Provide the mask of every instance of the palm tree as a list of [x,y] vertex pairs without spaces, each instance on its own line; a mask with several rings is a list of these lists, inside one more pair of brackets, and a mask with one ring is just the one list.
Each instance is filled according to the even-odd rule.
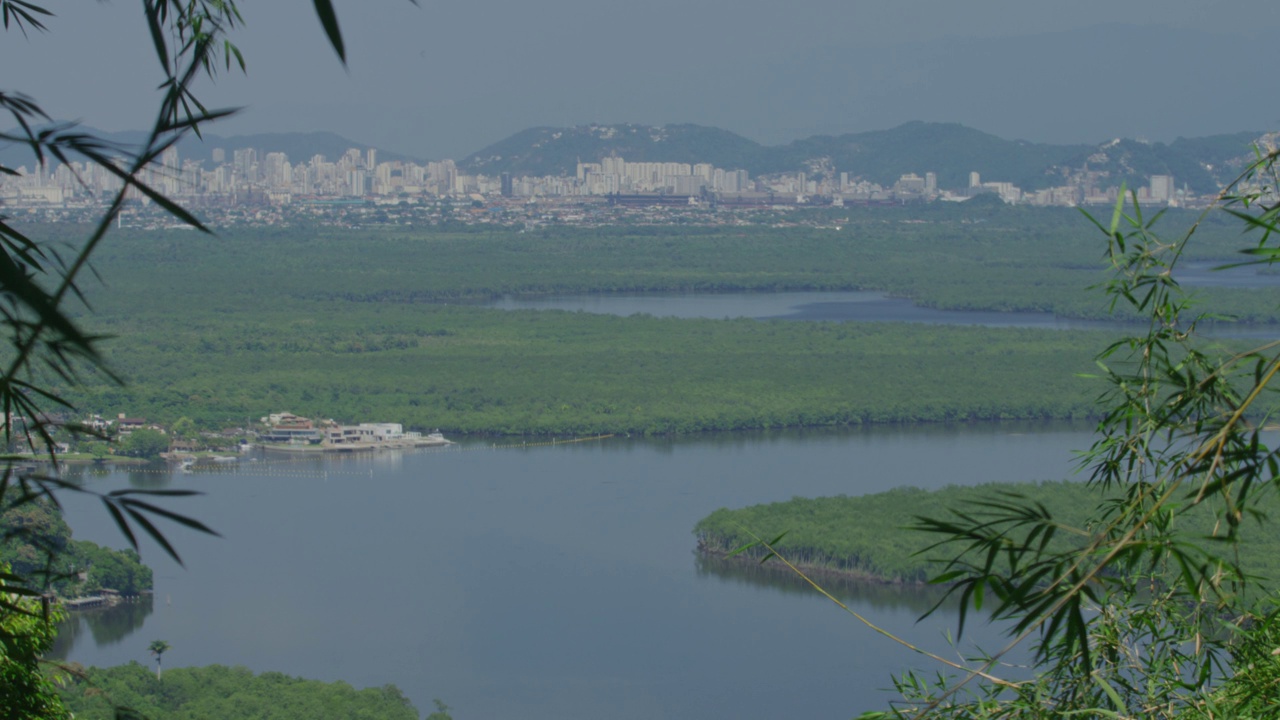
[[160,680],[161,676],[162,654],[171,648],[170,644],[163,640],[156,640],[151,642],[148,648],[149,652],[155,656],[157,664],[157,680]]

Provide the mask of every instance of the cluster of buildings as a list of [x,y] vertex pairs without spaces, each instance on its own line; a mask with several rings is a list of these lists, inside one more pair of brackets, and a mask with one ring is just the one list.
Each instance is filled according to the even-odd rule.
[[333,450],[358,449],[377,447],[418,447],[450,444],[439,433],[426,435],[416,432],[406,432],[400,423],[362,423],[355,425],[342,425],[333,420],[317,421],[285,412],[272,414],[259,420],[266,427],[257,433],[258,441],[267,445],[312,446]]
[[[746,170],[719,168],[707,163],[631,162],[612,156],[597,162],[578,162],[575,176],[463,175],[452,160],[421,164],[398,160],[378,162],[376,149],[350,149],[334,162],[319,154],[295,163],[283,152],[260,152],[255,149],[213,150],[211,169],[201,161],[182,158],[173,146],[143,172],[143,182],[190,208],[227,208],[261,206],[421,203],[450,197],[482,202],[500,198],[516,200],[609,198],[623,203],[711,204],[730,208],[736,206],[840,205],[964,199],[992,192],[1008,203],[1067,206],[1114,203],[1119,188],[1105,186],[1106,174],[1083,172],[1066,178],[1063,186],[1025,192],[1009,182],[985,181],[974,171],[966,188],[940,189],[936,173],[904,174],[893,185],[883,186],[825,166],[811,172],[782,173],[752,178]],[[89,162],[18,168],[18,175],[0,178],[0,204],[11,207],[59,208],[93,207],[119,189],[122,181],[115,175]],[[1151,204],[1193,205],[1197,199],[1177,189],[1171,176],[1155,175],[1139,191],[1141,200]]]
[[[405,430],[400,423],[364,423],[345,425],[330,419],[317,421],[285,412],[262,417],[258,429],[234,428],[218,433],[202,432],[198,440],[180,438],[163,425],[121,413],[114,417],[91,415],[75,424],[93,433],[88,439],[107,438],[122,442],[137,430],[152,430],[168,437],[170,453],[189,453],[201,447],[237,448],[242,452],[248,449],[245,438],[254,439],[265,447],[278,446],[301,447],[335,451],[382,448],[430,447],[452,444],[437,433],[424,434]],[[53,450],[58,455],[73,451],[70,442],[58,442]]]

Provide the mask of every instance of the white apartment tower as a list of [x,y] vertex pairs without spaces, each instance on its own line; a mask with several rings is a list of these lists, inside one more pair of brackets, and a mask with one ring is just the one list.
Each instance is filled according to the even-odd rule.
[[1174,198],[1175,191],[1174,180],[1171,175],[1154,175],[1150,177],[1149,195],[1152,202],[1168,202]]

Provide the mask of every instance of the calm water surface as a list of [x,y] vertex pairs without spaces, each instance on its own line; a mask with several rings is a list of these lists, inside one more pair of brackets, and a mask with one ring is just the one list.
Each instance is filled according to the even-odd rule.
[[[167,639],[166,666],[230,664],[364,686],[398,684],[422,711],[438,696],[456,708],[458,718],[845,718],[884,702],[890,673],[921,663],[788,578],[701,560],[692,552],[694,523],[714,509],[807,496],[871,493],[895,487],[1068,477],[1074,451],[1089,444],[1088,428],[1061,424],[996,424],[737,434],[675,440],[618,439],[536,448],[495,448],[471,441],[452,449],[322,459],[275,457],[207,473],[111,472],[85,478],[97,490],[125,487],[195,488],[207,495],[168,503],[218,528],[221,540],[173,530],[187,568],[183,570],[147,546],[143,557],[157,569],[154,602],[74,619],[66,630],[63,650],[71,660],[96,666],[147,660],[150,640]],[[916,625],[931,596],[846,583],[837,589],[858,610],[910,638],[947,653],[941,632],[955,622],[948,612]],[[85,499],[67,497],[67,515],[79,538],[121,544],[104,513]]]
[[[891,297],[879,291],[819,291],[815,292],[744,293],[636,293],[533,296],[508,296],[487,302],[483,306],[501,309],[559,310],[625,316],[644,314],[661,317],[717,319],[746,318],[765,320],[866,322],[902,322],[947,325],[969,325],[1010,328],[1039,328],[1061,330],[1117,330],[1122,324],[1106,320],[1084,320],[1059,316],[1048,312],[1009,312],[936,309],[918,306],[908,299]],[[1187,287],[1220,286],[1243,288],[1273,287],[1280,284],[1280,276],[1250,273],[1246,276],[1229,275],[1224,286],[1218,274],[1206,263],[1189,270],[1183,282]],[[1223,324],[1217,327],[1202,325],[1202,334],[1224,337],[1273,337],[1276,331],[1275,326]]]
[[879,291],[821,291],[817,292],[741,293],[660,293],[559,295],[530,297],[510,296],[488,302],[486,306],[501,309],[560,310],[626,316],[641,313],[661,317],[721,319],[730,318],[776,319],[811,321],[907,322],[937,324],[981,325],[997,327],[1039,327],[1059,329],[1081,329],[1114,328],[1114,323],[1063,318],[1051,313],[940,310],[917,306],[911,300],[891,297]]

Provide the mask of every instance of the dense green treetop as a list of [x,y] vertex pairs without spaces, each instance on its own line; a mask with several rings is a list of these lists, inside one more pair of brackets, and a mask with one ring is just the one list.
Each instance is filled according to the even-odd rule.
[[147,428],[135,429],[119,443],[117,452],[124,456],[148,459],[158,458],[161,454],[168,451],[170,444],[170,437],[161,431]]
[[[783,532],[787,533],[774,547],[780,555],[804,568],[834,571],[885,582],[921,583],[938,574],[943,553],[926,551],[935,541],[935,537],[915,527],[919,517],[945,517],[954,510],[977,507],[980,502],[1012,500],[1049,507],[1063,526],[1079,527],[1104,504],[1119,495],[1082,482],[1058,481],[954,486],[932,491],[906,487],[869,495],[803,498],[736,509],[719,509],[700,521],[694,529],[700,549],[715,554],[727,553],[761,538],[771,540]],[[1256,526],[1250,528],[1241,547],[1241,562],[1248,571],[1264,578],[1280,578],[1280,538]],[[1210,535],[1215,519],[1207,508],[1184,519],[1187,533]],[[754,547],[740,555],[748,561],[757,561],[769,554],[765,548]],[[1280,497],[1270,494],[1261,509],[1274,513],[1280,510]],[[1059,541],[1072,542],[1069,535]]]
[[8,592],[6,578],[12,569],[0,560],[0,593],[5,601],[0,609],[0,717],[17,720],[39,719],[44,720],[62,720],[70,716],[57,694],[53,680],[40,663],[53,644],[58,613],[45,614],[38,600],[28,597],[21,597]]
[[344,682],[324,682],[293,677],[275,672],[256,674],[244,667],[211,666],[168,669],[161,680],[140,663],[134,663],[108,668],[86,668],[83,677],[74,677],[58,692],[66,705],[80,720],[115,720],[117,707],[128,708],[138,715],[155,720],[313,720],[317,718],[348,718],[352,720],[419,720],[419,713],[399,689],[390,685],[379,688],[356,689]]
[[110,588],[127,595],[151,590],[153,585],[152,570],[141,563],[138,553],[133,548],[120,551],[103,547],[89,541],[75,540],[58,507],[46,500],[15,502],[7,499],[17,495],[14,489],[0,496],[0,563],[8,563],[15,573],[32,581],[36,589],[52,591],[66,598],[89,594],[103,588]]

